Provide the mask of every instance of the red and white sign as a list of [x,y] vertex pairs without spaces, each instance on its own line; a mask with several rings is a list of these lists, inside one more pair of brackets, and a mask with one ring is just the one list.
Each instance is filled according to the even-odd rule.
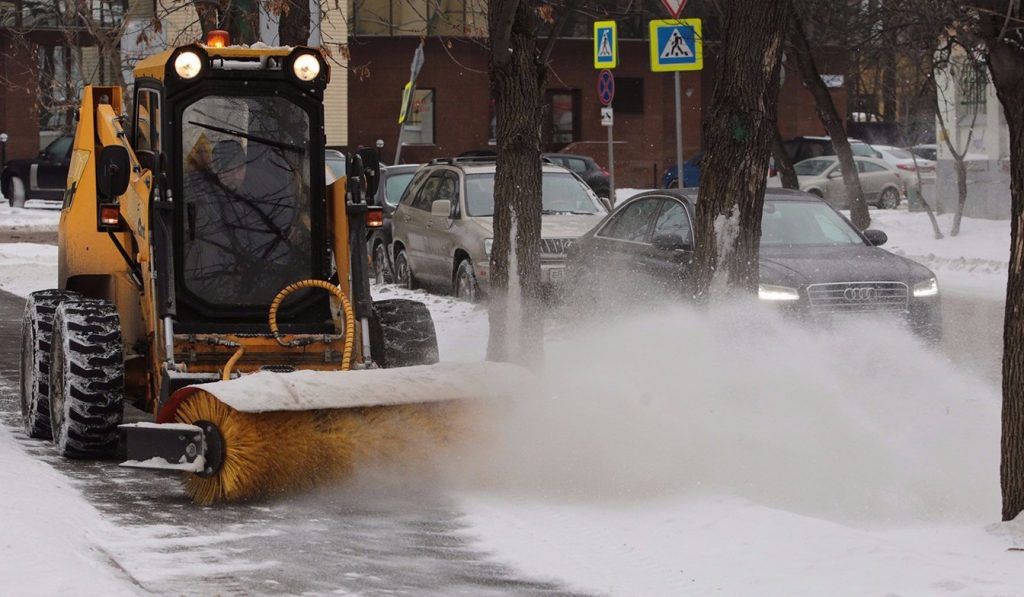
[[687,0],[660,0],[672,18],[678,18],[682,12]]

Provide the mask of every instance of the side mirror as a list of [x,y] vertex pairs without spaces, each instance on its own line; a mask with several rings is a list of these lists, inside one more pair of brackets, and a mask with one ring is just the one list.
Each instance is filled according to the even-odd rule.
[[363,169],[362,175],[365,181],[365,192],[368,200],[375,196],[379,185],[380,177],[380,159],[379,152],[374,148],[362,148],[357,151],[357,155],[361,158]]
[[109,199],[113,199],[125,193],[128,188],[130,180],[131,168],[129,152],[125,147],[118,145],[110,145],[103,148],[99,156],[97,166],[97,184],[100,195]]
[[451,216],[451,200],[435,200],[431,205],[431,216],[439,216],[447,218]]
[[681,235],[673,233],[655,236],[653,240],[653,247],[663,250],[690,250],[692,247]]
[[869,229],[862,232],[868,241],[873,246],[883,246],[888,240],[887,234],[883,231],[875,229]]

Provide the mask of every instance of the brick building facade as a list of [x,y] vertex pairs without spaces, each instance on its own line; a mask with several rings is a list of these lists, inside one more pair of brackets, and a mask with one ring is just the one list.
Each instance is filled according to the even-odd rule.
[[[427,112],[413,125],[423,129],[406,138],[401,157],[404,163],[422,162],[439,156],[452,156],[468,150],[492,147],[491,128],[492,111],[487,75],[487,52],[481,40],[427,38],[424,46],[425,62],[417,82],[417,101],[413,108]],[[617,83],[614,132],[617,187],[648,187],[659,183],[666,167],[675,161],[675,135],[673,75],[649,71],[648,43],[641,40],[622,40],[619,65],[614,71]],[[349,147],[372,146],[379,139],[384,141],[384,161],[392,161],[399,132],[398,118],[402,91],[419,37],[363,36],[350,38],[349,105]],[[607,166],[607,130],[601,126],[591,39],[570,39],[556,43],[548,85],[548,121],[544,129],[545,150],[589,154]],[[711,97],[714,66],[714,48],[705,48],[705,71],[681,75],[684,160],[701,148],[700,125],[704,107]],[[783,137],[824,134],[811,97],[795,71],[788,69],[780,95],[779,126]],[[846,73],[846,63],[840,56],[822,51],[818,56],[821,73]],[[846,112],[846,91],[841,86],[832,90],[840,115]]]

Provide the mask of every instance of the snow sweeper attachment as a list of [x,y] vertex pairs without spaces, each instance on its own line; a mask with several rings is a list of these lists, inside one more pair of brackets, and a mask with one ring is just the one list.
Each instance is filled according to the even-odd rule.
[[127,466],[184,472],[188,494],[198,503],[247,499],[304,487],[344,474],[363,460],[401,456],[456,435],[466,403],[522,386],[523,369],[497,364],[438,364],[437,338],[429,310],[419,302],[404,299],[372,300],[367,255],[368,229],[381,225],[380,207],[367,203],[377,187],[378,158],[372,150],[360,150],[341,164],[326,161],[323,97],[330,78],[330,67],[316,48],[232,47],[221,31],[209,39],[144,58],[135,65],[132,96],[125,98],[121,87],[84,87],[60,220],[57,288],[33,293],[27,300],[23,330],[21,406],[24,429],[31,438],[52,439],[59,455],[79,459],[125,456]]
[[123,425],[128,460],[121,466],[187,471],[186,493],[199,504],[253,499],[303,489],[344,477],[362,462],[410,462],[471,433],[472,403],[484,398],[502,398],[523,384],[525,371],[514,365],[491,363],[444,363],[395,369],[369,369],[345,372],[299,371],[290,373],[260,372],[225,381],[186,387],[176,392],[160,412],[156,424]]

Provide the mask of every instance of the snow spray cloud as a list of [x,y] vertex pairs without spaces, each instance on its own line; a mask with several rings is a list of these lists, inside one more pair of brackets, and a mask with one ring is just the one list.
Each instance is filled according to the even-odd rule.
[[842,328],[814,329],[800,326],[759,305],[742,304],[701,311],[677,306],[628,319],[604,323],[548,345],[544,393],[497,407],[472,458],[459,458],[460,480],[504,492],[526,492],[559,499],[635,499],[665,493],[738,495],[767,505],[844,520],[926,520],[989,517],[998,510],[998,397],[991,387],[967,375],[891,321],[858,320]]

